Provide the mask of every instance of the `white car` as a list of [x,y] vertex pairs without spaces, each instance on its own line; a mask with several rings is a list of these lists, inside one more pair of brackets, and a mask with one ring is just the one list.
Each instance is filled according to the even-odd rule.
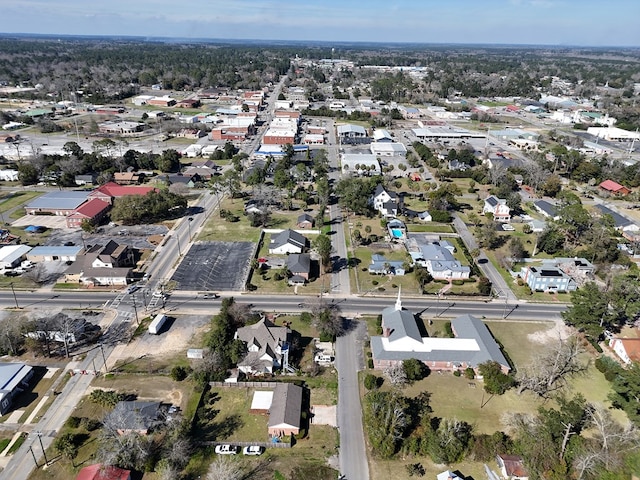
[[155,291],[152,293],[152,297],[158,298],[162,298],[165,297],[165,293],[161,291]]
[[234,455],[238,453],[238,447],[233,445],[229,445],[228,444],[224,445],[216,445],[214,450],[216,454],[225,455]]
[[261,455],[264,451],[264,447],[258,446],[248,446],[244,447],[243,452],[244,455],[255,456]]

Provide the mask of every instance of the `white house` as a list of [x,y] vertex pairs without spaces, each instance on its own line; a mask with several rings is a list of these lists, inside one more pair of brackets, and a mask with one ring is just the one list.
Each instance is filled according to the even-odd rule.
[[500,199],[493,195],[491,195],[484,200],[483,214],[492,213],[494,221],[501,222],[505,223],[510,222],[510,209],[506,203],[506,199]]
[[382,185],[378,185],[373,195],[369,200],[370,205],[383,216],[388,217],[396,217],[402,206],[402,197],[395,192],[386,190]]
[[269,254],[288,254],[303,253],[307,248],[309,243],[308,239],[299,233],[289,229],[288,229],[276,234],[272,234],[269,247]]
[[278,327],[264,318],[257,323],[240,328],[236,331],[235,339],[239,339],[246,343],[247,349],[247,354],[238,364],[238,369],[244,373],[259,374],[270,374],[283,366],[283,356],[287,354],[290,331],[288,327]]
[[613,350],[624,363],[628,365],[635,361],[640,361],[640,338],[612,338],[609,343],[610,346]]

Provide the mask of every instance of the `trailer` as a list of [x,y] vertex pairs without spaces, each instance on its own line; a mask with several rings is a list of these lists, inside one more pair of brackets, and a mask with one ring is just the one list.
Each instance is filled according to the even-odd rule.
[[165,314],[159,313],[154,319],[151,323],[148,328],[148,332],[151,334],[156,335],[160,332],[164,324],[168,318]]

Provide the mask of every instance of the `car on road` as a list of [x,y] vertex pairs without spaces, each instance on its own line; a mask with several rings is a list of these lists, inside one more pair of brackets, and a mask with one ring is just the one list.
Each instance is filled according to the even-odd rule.
[[219,298],[219,294],[215,293],[205,293],[204,295],[203,293],[203,298],[208,299],[214,299]]
[[215,453],[221,455],[233,455],[237,454],[239,449],[238,447],[234,445],[225,444],[223,445],[216,445],[214,449]]
[[157,298],[162,298],[166,297],[166,294],[162,291],[157,290],[152,293],[152,297]]
[[243,454],[245,455],[252,456],[256,456],[261,455],[264,451],[264,447],[258,446],[245,446],[243,450]]
[[133,293],[140,288],[139,285],[135,285],[135,284],[127,287],[126,292],[127,294],[131,294]]

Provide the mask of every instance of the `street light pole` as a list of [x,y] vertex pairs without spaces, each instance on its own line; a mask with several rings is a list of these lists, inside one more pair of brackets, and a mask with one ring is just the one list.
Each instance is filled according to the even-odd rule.
[[107,372],[107,368],[106,359],[104,352],[103,345],[102,343],[99,343],[99,346],[102,354],[104,367],[105,371],[106,372]]
[[179,256],[181,256],[181,247],[180,243],[179,234],[177,230],[176,232],[176,236],[179,253]]

